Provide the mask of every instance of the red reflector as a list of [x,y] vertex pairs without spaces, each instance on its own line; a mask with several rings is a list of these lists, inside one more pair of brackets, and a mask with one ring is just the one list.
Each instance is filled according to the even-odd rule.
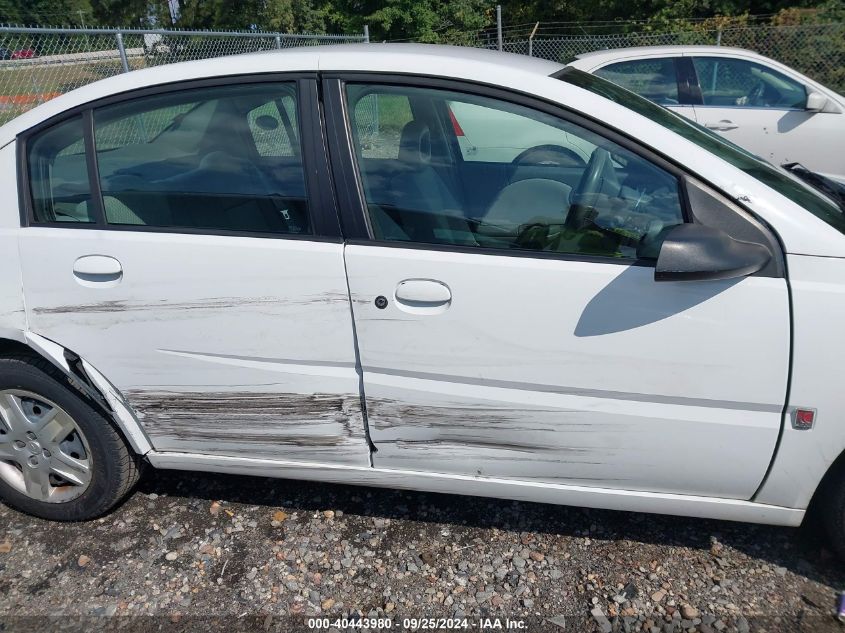
[[452,112],[451,108],[448,108],[449,115],[453,128],[455,134],[460,137],[465,135],[453,112]]
[[814,409],[796,409],[794,412],[793,424],[794,428],[801,430],[813,428],[816,412]]

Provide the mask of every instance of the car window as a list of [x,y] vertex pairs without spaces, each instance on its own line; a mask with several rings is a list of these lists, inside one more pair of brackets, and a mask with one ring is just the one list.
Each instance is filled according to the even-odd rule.
[[613,82],[646,98],[662,105],[679,105],[678,87],[674,59],[670,58],[660,58],[658,59],[644,59],[625,61],[611,64],[594,71],[596,75]]
[[[572,123],[529,108],[494,99],[445,90],[393,86],[381,88],[406,97],[415,116],[404,124],[399,132],[397,157],[389,160],[369,158],[363,149],[357,117],[352,117],[353,138],[357,138],[355,150],[374,238],[381,240],[625,258],[653,257],[668,228],[684,222],[677,178],[660,167],[612,141]],[[459,143],[460,132],[474,131],[472,142],[493,159],[483,163],[462,160],[465,147]],[[347,97],[354,113],[358,99],[372,92],[373,86],[347,84]],[[572,160],[573,145],[586,154],[587,160]]]
[[699,80],[704,105],[758,108],[774,107],[779,108],[804,108],[806,104],[806,90],[802,84],[767,66],[750,61],[720,57],[694,57],[693,62]]
[[28,172],[32,197],[33,214],[35,222],[94,222],[85,150],[82,117],[78,116],[41,132],[28,140]]
[[510,163],[519,159],[523,152],[530,150],[534,161],[549,160],[569,166],[584,166],[595,146],[567,134],[564,129],[552,129],[545,122],[529,117],[514,116],[508,112],[478,104],[464,101],[447,101],[448,115],[464,161],[496,163]]
[[709,130],[665,108],[659,106],[613,83],[596,76],[568,66],[552,76],[557,79],[588,91],[621,105],[645,117],[719,157],[767,185],[779,193],[810,212],[845,235],[845,214],[829,199],[785,171],[777,168]]
[[[295,103],[295,83],[249,83],[164,93],[97,109],[94,113],[94,131],[98,168],[107,224],[291,234],[307,234],[311,232],[295,117],[284,107],[284,100]],[[283,117],[277,103],[286,110]]]

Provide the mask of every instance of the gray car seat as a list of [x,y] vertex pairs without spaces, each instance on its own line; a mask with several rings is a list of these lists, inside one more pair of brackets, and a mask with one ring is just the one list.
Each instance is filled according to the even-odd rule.
[[458,244],[475,244],[460,204],[432,164],[432,149],[430,129],[423,123],[415,120],[407,123],[401,132],[398,159],[399,173],[392,177],[386,190],[379,192],[379,201],[400,211],[403,223],[401,227],[382,209],[375,205],[371,210],[376,236],[388,239],[433,239],[439,242]]

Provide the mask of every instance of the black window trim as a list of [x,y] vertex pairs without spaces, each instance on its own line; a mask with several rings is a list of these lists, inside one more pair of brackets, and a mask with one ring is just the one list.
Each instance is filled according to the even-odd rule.
[[678,75],[679,99],[682,105],[689,106],[700,106],[703,102],[701,90],[691,57],[687,56],[680,56],[675,58],[676,70]]
[[[316,72],[279,72],[230,75],[192,80],[170,82],[123,92],[78,105],[39,123],[19,134],[17,138],[18,191],[21,228],[51,228],[226,236],[299,240],[342,243],[339,218],[331,188],[327,186],[329,169],[323,145],[321,111],[319,107],[318,76]],[[93,113],[98,108],[154,95],[200,88],[244,84],[273,83],[297,82],[297,115],[299,123],[304,177],[313,232],[308,235],[185,227],[106,224],[94,142]],[[28,139],[37,134],[80,115],[82,119],[90,193],[92,198],[94,222],[35,222],[28,168]]]
[[655,267],[655,261],[651,259],[635,259],[573,253],[553,253],[538,251],[404,241],[381,241],[374,238],[370,224],[362,181],[356,164],[344,87],[346,83],[369,83],[449,90],[495,99],[537,110],[580,126],[619,145],[665,170],[677,179],[684,223],[694,222],[686,187],[687,172],[666,157],[643,146],[630,137],[561,105],[535,95],[480,82],[420,74],[387,72],[333,71],[320,73],[323,90],[332,159],[344,237],[349,244],[394,248],[456,252],[462,253],[613,264],[617,265]]

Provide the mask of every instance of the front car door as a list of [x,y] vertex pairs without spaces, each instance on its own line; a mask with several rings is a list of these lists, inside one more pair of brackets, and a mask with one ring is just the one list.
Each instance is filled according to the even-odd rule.
[[21,139],[28,172],[20,246],[27,317],[30,331],[59,343],[87,360],[119,388],[139,416],[155,450],[299,461],[369,465],[338,219],[318,177],[327,171],[316,112],[317,89],[314,77],[277,76],[194,82],[95,104],[61,121],[52,121]]
[[842,155],[842,148],[845,141],[845,115],[836,111],[811,111],[806,109],[808,93],[813,90],[799,80],[761,62],[737,58],[713,56],[696,56],[692,58],[703,102],[695,106],[696,116],[701,124],[755,154],[776,165],[799,162],[811,171],[845,177],[845,159]]
[[[554,107],[502,91],[461,83],[402,77],[339,75],[324,79],[334,157],[343,199],[348,201],[347,225],[355,229],[345,254],[361,360],[374,466],[595,487],[750,498],[764,476],[777,440],[786,391],[789,345],[788,296],[782,272],[729,281],[655,283],[653,258],[666,229],[693,219],[683,174],[622,136]],[[491,119],[512,118],[507,130],[530,126],[532,142],[549,146],[569,137],[593,150],[573,184],[569,167],[542,160],[473,164],[480,159],[456,138],[457,130],[475,126],[459,117],[492,108]],[[465,177],[483,170],[492,176],[465,188]],[[504,145],[528,151],[516,132]],[[536,141],[537,126],[546,126],[548,139]],[[366,113],[380,112],[377,123]]]

